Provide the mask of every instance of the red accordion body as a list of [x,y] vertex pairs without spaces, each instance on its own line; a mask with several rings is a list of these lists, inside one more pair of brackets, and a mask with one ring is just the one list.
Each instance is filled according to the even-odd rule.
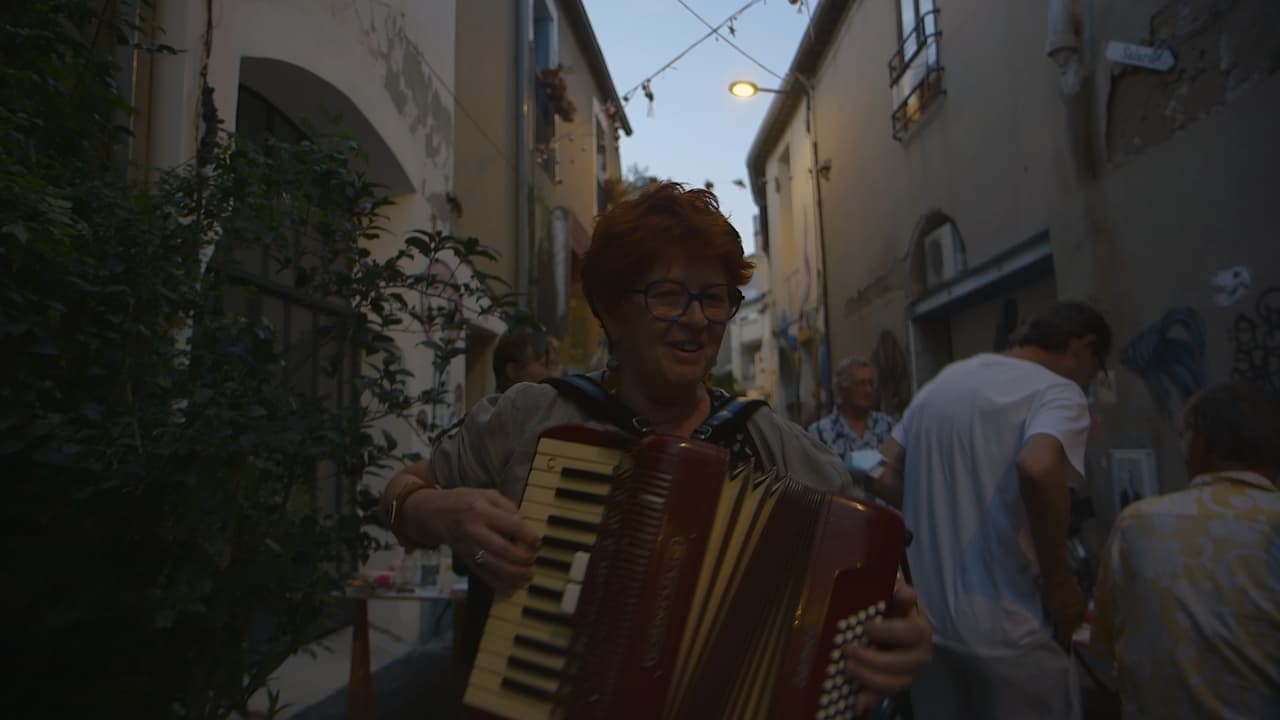
[[896,579],[906,533],[900,515],[890,509],[826,494],[778,474],[730,468],[726,450],[696,440],[658,435],[636,439],[581,426],[563,426],[543,432],[521,506],[522,516],[544,535],[532,583],[509,598],[494,601],[464,700],[472,717],[601,719],[710,718],[852,718],[856,688],[843,672],[843,647],[863,637],[863,624],[883,613]]

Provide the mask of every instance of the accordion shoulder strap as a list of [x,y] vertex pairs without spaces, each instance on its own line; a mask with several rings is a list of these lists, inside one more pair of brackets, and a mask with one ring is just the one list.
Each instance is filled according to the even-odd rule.
[[644,435],[652,432],[652,425],[648,420],[638,415],[605,389],[600,381],[601,372],[586,374],[573,374],[545,379],[540,382],[553,386],[560,394],[576,404],[590,417],[609,422],[627,432],[638,435]]
[[[542,381],[576,404],[591,417],[609,422],[627,432],[642,435],[652,432],[652,423],[637,414],[604,388],[601,382],[601,372],[587,374],[573,374]],[[746,422],[755,411],[767,404],[763,400],[736,398],[721,390],[711,390],[712,412],[706,421],[691,434],[696,439],[722,446],[728,447],[745,433]]]
[[705,423],[694,430],[693,437],[713,444],[725,446],[744,432],[746,422],[755,411],[767,405],[765,401],[758,399],[736,398],[725,394],[726,399],[715,407]]

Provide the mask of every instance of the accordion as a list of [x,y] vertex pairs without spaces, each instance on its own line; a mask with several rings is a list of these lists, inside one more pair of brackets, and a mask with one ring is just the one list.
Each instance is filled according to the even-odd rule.
[[530,585],[495,601],[485,626],[464,699],[468,717],[517,719],[722,718],[852,718],[857,685],[844,672],[844,647],[862,640],[864,625],[884,613],[896,580],[906,536],[902,518],[896,511],[814,490],[776,472],[730,467],[729,452],[717,446],[676,436],[654,435],[638,439],[582,426],[561,426],[542,433],[519,512],[543,536]]

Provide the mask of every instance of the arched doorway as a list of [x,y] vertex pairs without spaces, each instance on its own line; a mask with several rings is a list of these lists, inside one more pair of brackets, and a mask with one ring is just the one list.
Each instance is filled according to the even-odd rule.
[[[245,57],[241,59],[236,116],[236,131],[242,135],[261,135],[271,131],[256,125],[263,112],[255,98],[268,103],[274,110],[274,115],[291,119],[300,129],[304,126],[323,132],[338,132],[349,135],[358,143],[365,156],[364,169],[371,181],[383,187],[387,196],[394,197],[414,193],[414,185],[401,161],[370,120],[350,98],[338,88],[320,76],[303,67],[281,60],[259,57]],[[242,111],[238,104],[247,101],[253,105],[249,112]],[[256,123],[248,127],[242,123]]]
[[[349,336],[355,314],[346,299],[307,280],[330,270],[351,266],[359,227],[352,222],[350,197],[339,192],[348,185],[331,177],[314,183],[306,167],[279,161],[258,165],[254,176],[270,190],[269,198],[259,203],[235,203],[206,269],[219,289],[217,310],[269,328],[278,363],[268,366],[274,381],[305,406],[322,406],[328,412],[342,414],[360,403],[358,384],[363,359]],[[240,141],[256,145],[268,158],[292,155],[285,147],[310,141],[311,129],[327,134],[341,132],[354,138],[365,153],[358,161],[365,176],[391,193],[411,193],[413,188],[402,166],[354,104],[330,84],[304,68],[277,60],[246,58],[236,96],[234,129]],[[290,498],[290,507],[307,508],[323,519],[346,513],[355,501],[349,491],[355,479],[337,447],[332,455],[297,470],[313,476],[313,482],[301,482]],[[336,601],[329,622],[312,630],[315,639],[350,623],[350,604]],[[340,577],[355,572],[357,557],[339,559],[334,570]],[[268,644],[274,629],[260,626],[253,642]]]

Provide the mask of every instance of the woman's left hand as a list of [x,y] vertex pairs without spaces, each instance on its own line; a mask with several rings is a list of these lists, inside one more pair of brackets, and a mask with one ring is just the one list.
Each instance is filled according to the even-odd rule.
[[918,597],[914,589],[899,578],[885,617],[872,622],[867,627],[866,636],[870,646],[863,647],[851,642],[845,649],[847,674],[862,685],[854,708],[859,716],[879,704],[883,698],[897,693],[909,687],[915,675],[933,660],[932,626],[918,606]]

